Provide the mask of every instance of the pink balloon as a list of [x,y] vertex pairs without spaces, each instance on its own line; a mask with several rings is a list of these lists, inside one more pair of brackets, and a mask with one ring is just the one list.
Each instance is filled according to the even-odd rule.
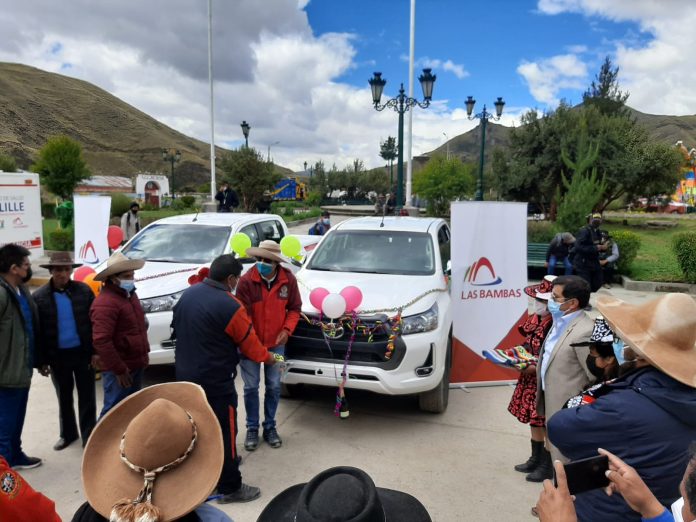
[[83,281],[88,274],[96,273],[94,269],[88,266],[82,266],[73,271],[73,279],[76,281]]
[[324,300],[330,293],[327,289],[319,287],[321,288],[316,288],[311,291],[309,296],[311,304],[318,310],[322,311],[322,304]]
[[346,311],[351,312],[357,309],[360,305],[362,301],[363,297],[362,293],[360,289],[354,286],[348,286],[341,290],[340,295],[345,299],[346,303]]
[[122,230],[119,226],[111,225],[108,229],[107,236],[107,240],[109,248],[113,250],[117,249],[123,241],[124,235]]

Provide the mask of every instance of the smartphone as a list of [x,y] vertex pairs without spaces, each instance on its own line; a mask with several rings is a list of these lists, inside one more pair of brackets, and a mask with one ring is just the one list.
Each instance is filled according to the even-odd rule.
[[[603,455],[599,455],[594,457],[573,461],[564,465],[569,491],[572,495],[608,486],[610,482],[605,473],[609,468],[608,456]],[[554,471],[554,485],[558,485]]]

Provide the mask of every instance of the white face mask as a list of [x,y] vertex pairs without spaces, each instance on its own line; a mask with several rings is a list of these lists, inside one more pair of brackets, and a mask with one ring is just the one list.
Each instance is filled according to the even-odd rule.
[[536,301],[535,299],[535,313],[538,315],[543,316],[541,317],[548,315],[548,311],[547,307],[546,302]]
[[[674,518],[675,522],[685,522],[682,516],[682,511],[684,504],[684,499],[685,498],[681,497],[675,501],[671,506],[671,511]],[[696,522],[695,520],[690,522]],[[690,521],[685,521],[688,522]]]

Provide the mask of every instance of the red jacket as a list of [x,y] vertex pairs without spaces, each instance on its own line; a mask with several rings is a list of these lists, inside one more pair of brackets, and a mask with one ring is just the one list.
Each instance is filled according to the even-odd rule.
[[100,366],[102,370],[113,372],[118,375],[146,367],[149,361],[148,355],[149,347],[145,318],[139,299],[134,291],[130,296],[126,291],[109,282],[103,288],[92,304],[90,311],[94,349],[100,360]]
[[296,278],[288,269],[278,265],[278,271],[270,289],[266,281],[262,279],[255,265],[254,267],[241,277],[235,294],[245,306],[253,324],[254,329],[262,344],[267,347],[274,347],[278,336],[283,329],[291,335],[299,321],[302,303]]
[[42,494],[34,490],[19,473],[12,469],[4,458],[0,457],[0,521],[27,522],[41,521],[46,522],[62,522],[56,511],[54,502]]

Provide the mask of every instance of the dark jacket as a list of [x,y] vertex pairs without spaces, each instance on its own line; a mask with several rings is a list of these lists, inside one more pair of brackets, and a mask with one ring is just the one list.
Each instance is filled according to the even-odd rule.
[[561,233],[558,233],[551,241],[547,249],[546,256],[547,263],[552,255],[558,260],[568,257],[571,246],[563,241],[561,237]]
[[302,303],[297,281],[294,275],[286,268],[279,266],[276,276],[269,289],[267,284],[261,277],[255,265],[240,279],[236,293],[237,298],[244,304],[253,324],[256,333],[261,343],[267,347],[273,347],[278,336],[283,330],[287,331],[288,335],[292,334],[300,318]]
[[214,198],[218,201],[218,210],[223,210],[228,211],[232,208],[235,208],[239,206],[239,202],[238,197],[235,191],[229,188],[223,191],[219,191]]
[[[696,439],[696,390],[678,382],[655,368],[650,367],[631,372],[609,385],[610,391],[591,404],[559,411],[547,423],[549,439],[564,455],[573,460],[596,456],[598,448],[604,448],[617,455],[636,470],[661,503],[668,506],[680,496],[679,485],[689,460],[687,452],[690,443]],[[633,511],[619,495],[608,496],[600,489],[577,495],[575,504],[579,522],[641,521],[640,515]]]
[[0,387],[19,388],[29,388],[31,381],[32,367],[38,367],[42,359],[40,342],[36,333],[40,330],[38,312],[34,301],[28,289],[24,285],[20,286],[20,290],[27,300],[32,310],[35,336],[34,353],[31,352],[29,340],[25,332],[25,323],[19,300],[14,289],[4,278],[0,277]]
[[175,356],[176,380],[193,382],[202,386],[208,396],[231,395],[235,393],[234,379],[239,358],[237,348],[247,357],[257,362],[265,362],[270,354],[258,339],[244,307],[229,291],[224,285],[210,279],[207,279],[186,289],[173,309],[173,335],[176,339]]
[[576,240],[574,246],[573,266],[577,269],[583,269],[592,271],[601,269],[599,262],[599,253],[597,246],[600,241],[600,233],[599,229],[595,229],[588,225],[580,230],[576,236]]
[[[60,354],[58,346],[58,323],[57,308],[54,296],[55,290],[52,278],[48,283],[36,291],[33,295],[37,305],[41,326],[39,336],[45,359],[44,364],[52,364]],[[94,294],[88,285],[82,282],[70,280],[64,292],[70,299],[77,329],[81,344],[79,349],[84,357],[88,358],[93,354],[92,335],[92,330],[90,318],[90,308],[94,300]]]
[[107,282],[92,304],[90,311],[90,316],[92,324],[92,335],[94,351],[99,356],[101,369],[112,372],[118,375],[146,367],[148,363],[149,344],[148,340],[144,314],[138,297],[135,292],[130,294],[111,282]]

